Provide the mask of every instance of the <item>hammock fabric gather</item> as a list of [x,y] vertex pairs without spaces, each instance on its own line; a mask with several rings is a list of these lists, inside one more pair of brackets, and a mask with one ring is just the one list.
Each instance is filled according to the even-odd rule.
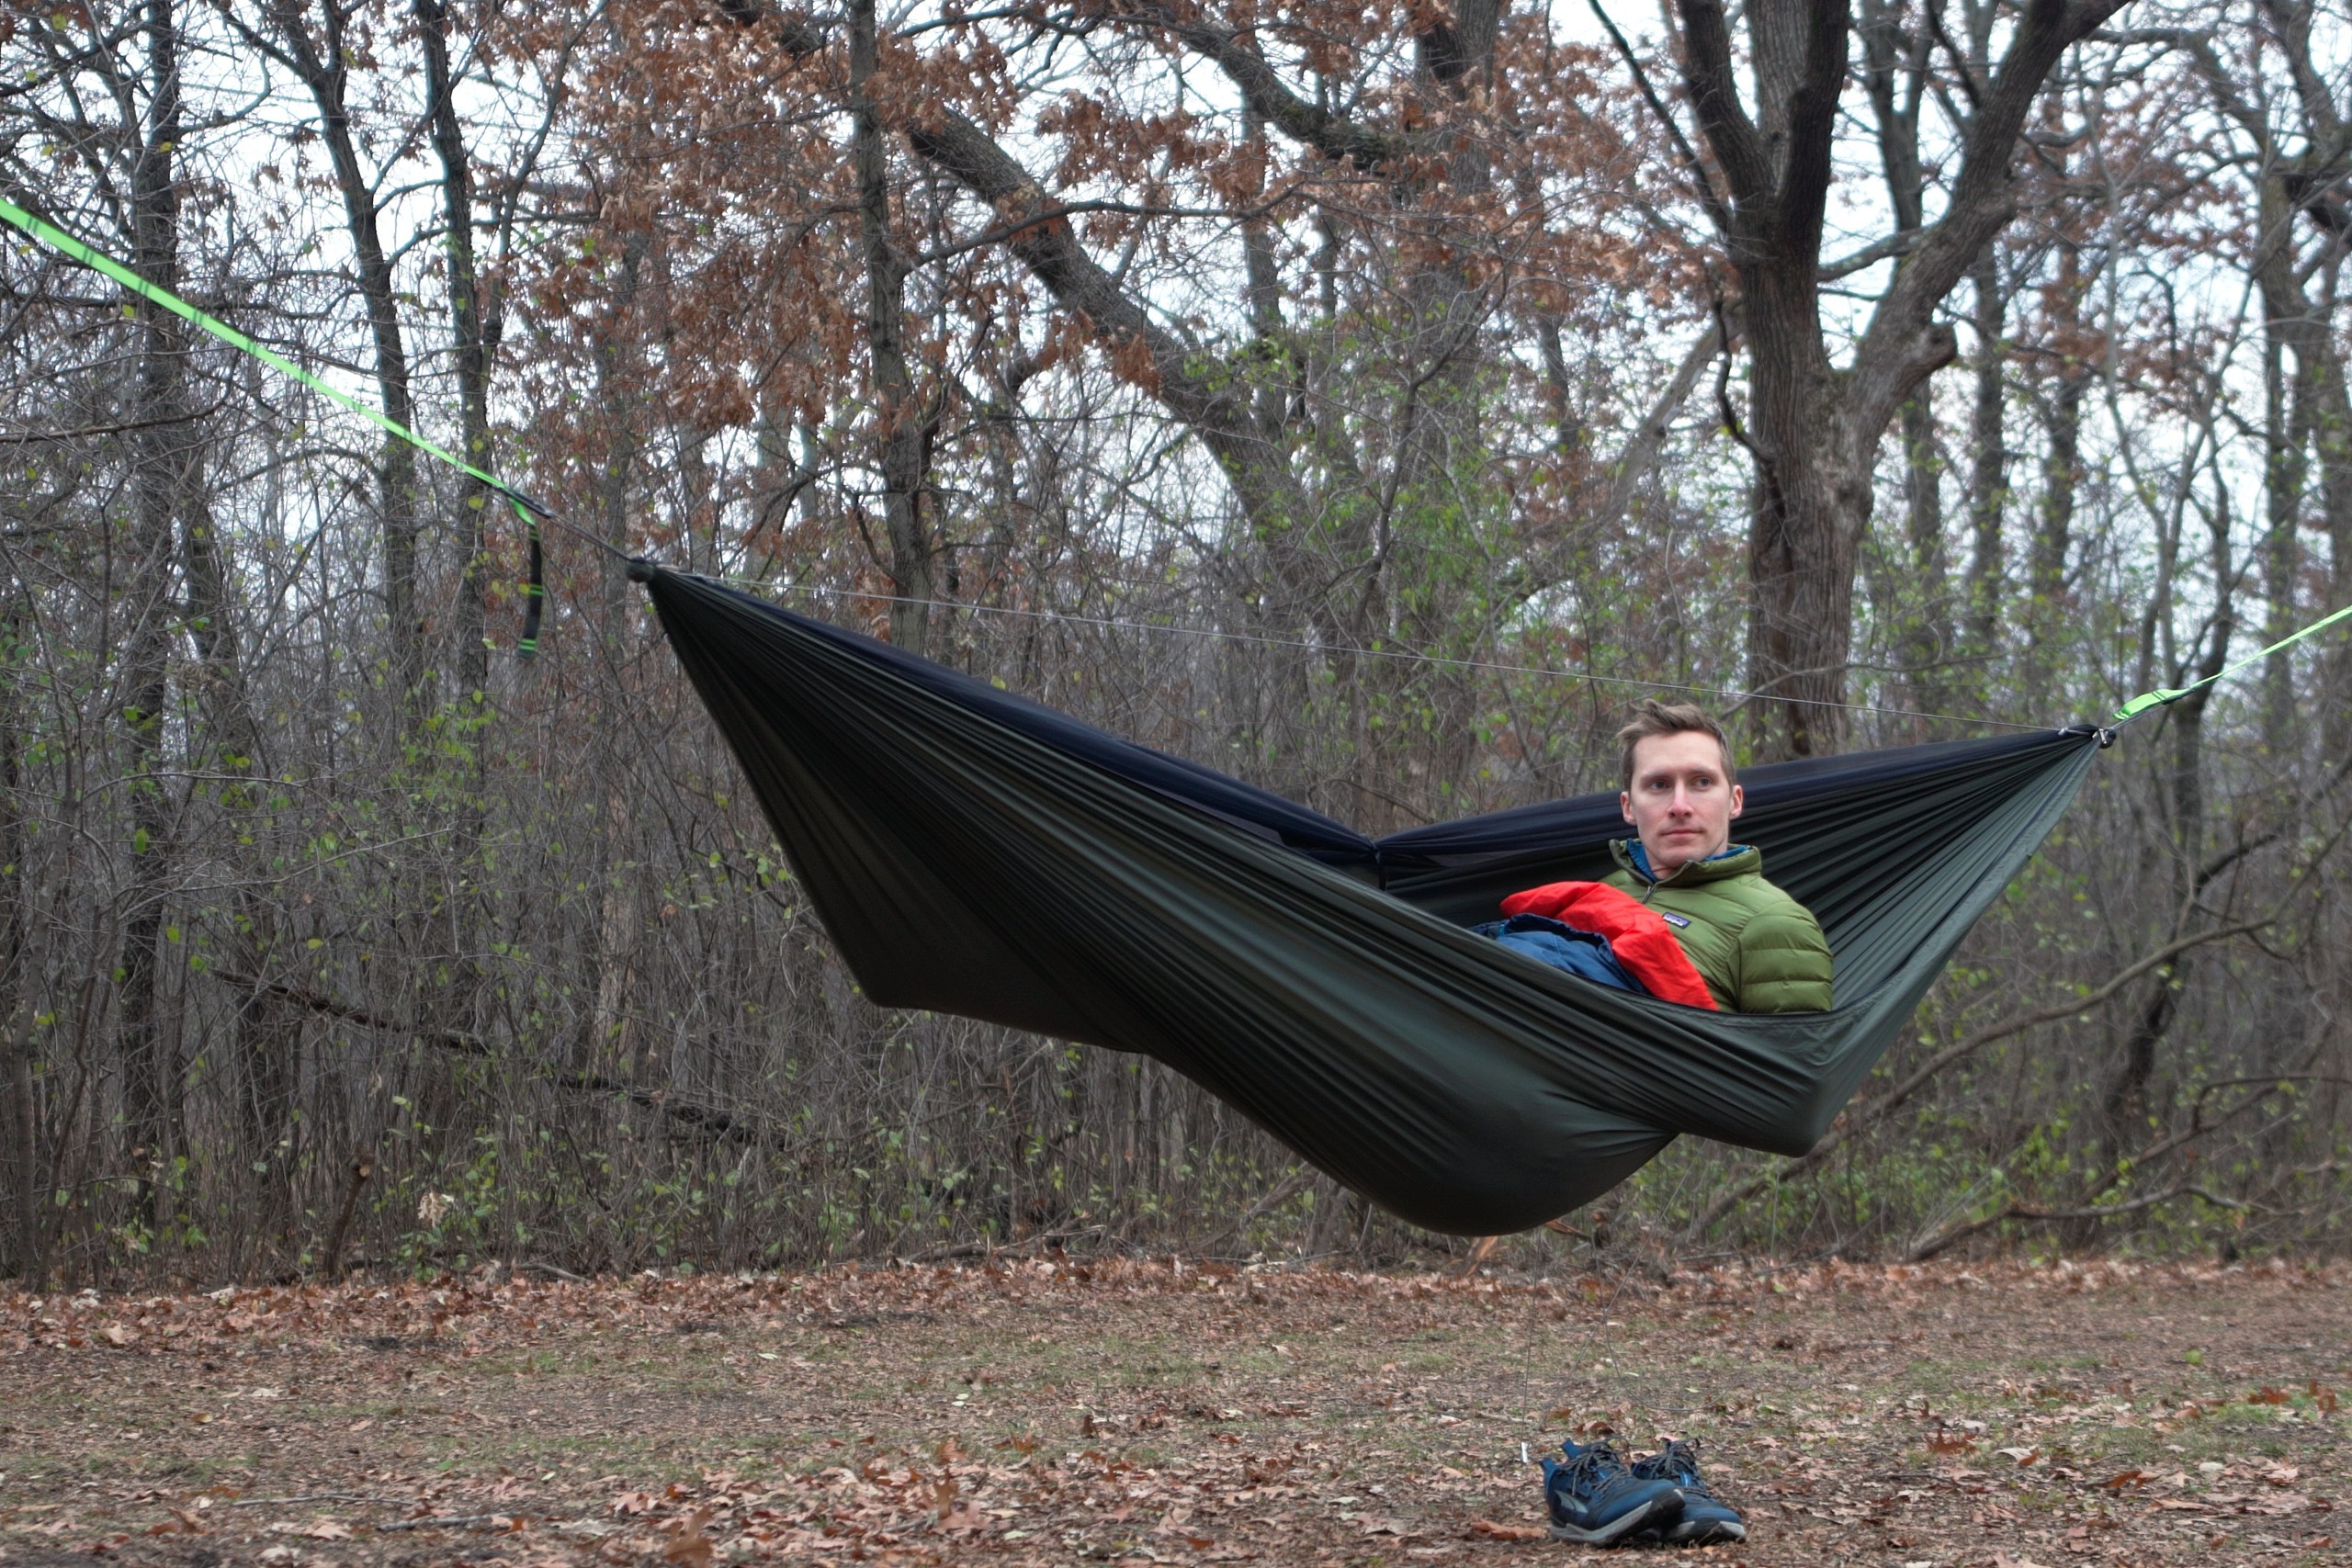
[[1512,891],[1609,871],[1606,840],[1627,834],[1610,792],[1366,839],[1340,822],[1198,765],[1128,743],[932,662],[689,574],[633,561],[684,666],[732,750],[842,957],[875,1003],[956,1014],[1153,1057],[1211,1090],[1329,1175],[1415,1224],[1465,1235],[1513,1233],[1605,1193],[1683,1133],[1792,1156],[1811,1147],[1897,1032],[1963,936],[2038,847],[2076,793],[2100,741],[2089,728],[1897,749],[1750,769],[1738,839],[1764,847],[1767,874],[1817,916],[1836,956],[1837,1009],[1826,1013],[1744,1016],[1683,1007],[1588,984],[1470,933]]

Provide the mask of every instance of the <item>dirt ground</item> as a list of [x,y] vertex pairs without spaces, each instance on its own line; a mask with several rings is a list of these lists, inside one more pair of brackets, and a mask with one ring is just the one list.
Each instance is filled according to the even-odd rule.
[[2352,1269],[2271,1266],[1724,1269],[1656,1280],[1460,1279],[1063,1258],[761,1278],[359,1285],[133,1298],[0,1296],[0,1564],[388,1564],[804,1562],[1526,1564],[1585,1551],[1543,1540],[1534,1456],[1566,1434],[1698,1438],[1718,1490],[1749,1519],[1749,1540],[1685,1554],[1713,1564],[1891,1563],[1904,1568],[2193,1562],[2352,1563],[2352,1454],[2336,1393],[2352,1386]]

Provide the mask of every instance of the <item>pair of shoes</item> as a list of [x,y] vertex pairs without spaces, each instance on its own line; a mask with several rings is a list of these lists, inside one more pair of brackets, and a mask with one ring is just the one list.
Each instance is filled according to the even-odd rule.
[[1589,1445],[1564,1442],[1564,1459],[1543,1461],[1550,1536],[1555,1539],[1600,1547],[1635,1539],[1658,1540],[1678,1546],[1745,1540],[1745,1527],[1736,1512],[1715,1497],[1699,1475],[1695,1450],[1688,1443],[1671,1440],[1662,1451],[1628,1463],[1607,1440]]

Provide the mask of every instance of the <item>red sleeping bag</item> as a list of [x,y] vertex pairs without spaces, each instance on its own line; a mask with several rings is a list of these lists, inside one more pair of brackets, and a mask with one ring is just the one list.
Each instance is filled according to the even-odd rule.
[[1717,1006],[1701,976],[1663,916],[1623,891],[1595,881],[1566,881],[1525,890],[1506,897],[1499,906],[1506,916],[1538,915],[1607,938],[1617,959],[1657,998],[1715,1010]]

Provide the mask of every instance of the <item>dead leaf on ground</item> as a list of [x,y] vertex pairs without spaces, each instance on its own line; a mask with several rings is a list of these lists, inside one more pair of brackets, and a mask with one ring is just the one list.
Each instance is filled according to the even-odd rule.
[[1548,1531],[1539,1527],[1499,1523],[1485,1519],[1477,1519],[1470,1527],[1469,1532],[1473,1537],[1507,1541],[1527,1541],[1545,1539]]
[[714,1558],[713,1545],[703,1530],[713,1511],[706,1506],[682,1522],[675,1536],[663,1549],[662,1556],[665,1562],[681,1564],[685,1568],[708,1568]]

